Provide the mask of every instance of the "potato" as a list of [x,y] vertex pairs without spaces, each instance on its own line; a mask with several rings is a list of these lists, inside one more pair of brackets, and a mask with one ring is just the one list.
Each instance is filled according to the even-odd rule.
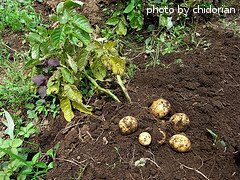
[[150,111],[155,117],[160,118],[164,117],[165,116],[170,112],[171,108],[171,107],[170,103],[166,100],[162,98],[159,99],[155,101],[153,101],[153,102],[149,109]]
[[159,128],[160,139],[159,137],[157,141],[158,143],[159,144],[161,145],[165,143],[166,139],[166,133],[160,129]]
[[170,122],[172,124],[173,128],[175,131],[180,131],[178,132],[184,131],[189,127],[190,121],[187,115],[183,113],[178,113],[174,114],[172,117],[171,115]]
[[174,135],[170,138],[169,143],[172,149],[173,149],[178,152],[188,152],[191,148],[191,143],[189,139],[185,135],[179,134],[175,134],[177,135]]
[[138,139],[139,143],[144,146],[146,146],[150,145],[152,140],[151,135],[147,132],[143,132],[139,135]]
[[120,131],[123,135],[127,135],[132,133],[136,131],[138,127],[138,121],[135,117],[129,116],[127,116],[123,118],[119,121],[119,127]]

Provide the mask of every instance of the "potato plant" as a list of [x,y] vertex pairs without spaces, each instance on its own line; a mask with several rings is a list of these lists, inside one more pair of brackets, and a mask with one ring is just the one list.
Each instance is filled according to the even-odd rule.
[[88,87],[93,86],[97,90],[101,91],[112,97],[115,101],[120,102],[117,96],[113,94],[110,90],[100,86],[106,82],[105,79],[111,79],[111,83],[114,79],[119,84],[129,101],[131,101],[126,89],[121,79],[121,77],[125,70],[125,58],[119,56],[116,46],[116,42],[99,42],[91,38],[93,30],[86,17],[79,14],[72,8],[81,5],[76,1],[69,0],[61,3],[57,6],[56,13],[50,17],[53,21],[53,29],[47,29],[43,27],[38,27],[38,31],[35,33],[30,33],[28,37],[31,47],[32,60],[28,62],[28,65],[33,68],[34,77],[32,79],[38,87],[38,92],[42,97],[53,94],[57,95],[60,101],[60,106],[64,114],[65,120],[70,121],[74,117],[73,108],[78,110],[84,113],[91,114],[91,106],[84,104],[83,96],[82,93],[83,89],[80,90],[80,84],[85,83]]

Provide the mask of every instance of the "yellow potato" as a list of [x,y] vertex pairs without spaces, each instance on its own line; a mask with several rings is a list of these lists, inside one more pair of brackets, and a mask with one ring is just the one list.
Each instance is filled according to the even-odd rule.
[[147,132],[143,132],[139,135],[138,139],[140,144],[144,146],[146,146],[150,145],[152,140],[151,135]]
[[187,115],[183,113],[178,113],[174,114],[172,117],[171,115],[170,121],[172,125],[174,130],[177,131],[182,132],[180,131],[184,131],[189,127],[190,121]]
[[149,109],[150,111],[155,117],[160,118],[164,117],[165,116],[170,112],[171,108],[171,107],[170,103],[166,100],[162,98],[159,99],[155,101],[153,101],[153,102]]
[[119,121],[119,127],[120,131],[123,135],[127,135],[132,133],[136,131],[138,127],[138,121],[135,117],[129,116],[127,116],[123,118]]
[[189,139],[185,135],[179,134],[175,134],[177,135],[174,135],[170,138],[169,143],[172,149],[173,149],[178,152],[188,152],[191,148],[191,143]]

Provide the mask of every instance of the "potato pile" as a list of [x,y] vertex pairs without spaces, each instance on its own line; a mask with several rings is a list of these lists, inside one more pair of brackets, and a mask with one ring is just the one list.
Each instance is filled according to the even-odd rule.
[[[188,137],[183,133],[182,132],[186,131],[189,126],[190,122],[189,117],[184,113],[176,113],[172,115],[167,123],[171,125],[172,129],[177,133],[171,137],[170,136],[169,142],[168,142],[171,148],[177,152],[187,152],[192,149],[191,148],[191,143]],[[160,98],[156,100],[155,100],[149,108],[150,113],[157,118],[162,118],[169,114],[171,110],[171,105],[166,99]],[[119,129],[122,135],[128,135],[133,133],[137,131],[138,127],[138,121],[135,117],[131,116],[126,116],[119,121]],[[145,146],[149,146],[152,142],[152,138],[150,133],[148,132],[141,132],[138,137],[138,140],[141,145]],[[160,145],[164,144],[167,138],[166,132],[165,132],[159,128],[158,130],[158,134],[159,136],[157,142]]]

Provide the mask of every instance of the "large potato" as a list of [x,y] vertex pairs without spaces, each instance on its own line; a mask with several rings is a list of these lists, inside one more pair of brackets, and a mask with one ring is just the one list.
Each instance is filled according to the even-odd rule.
[[119,127],[120,131],[123,135],[127,135],[132,133],[136,131],[138,127],[138,121],[135,117],[129,116],[127,116],[123,118],[119,121]]
[[179,134],[175,134],[177,135],[174,135],[170,138],[169,143],[172,149],[173,149],[178,152],[188,152],[191,148],[191,143],[189,139],[185,135]]
[[144,146],[146,146],[150,145],[152,140],[151,135],[147,132],[142,132],[139,136],[139,138],[138,139],[140,144]]
[[188,117],[185,113],[178,113],[174,114],[172,117],[171,115],[170,121],[172,125],[174,130],[177,131],[182,132],[180,131],[184,131],[189,127],[190,121]]
[[149,109],[150,111],[155,117],[160,118],[164,117],[165,116],[170,112],[171,108],[171,107],[170,103],[166,100],[162,98],[159,99],[155,101],[153,101],[153,102]]

